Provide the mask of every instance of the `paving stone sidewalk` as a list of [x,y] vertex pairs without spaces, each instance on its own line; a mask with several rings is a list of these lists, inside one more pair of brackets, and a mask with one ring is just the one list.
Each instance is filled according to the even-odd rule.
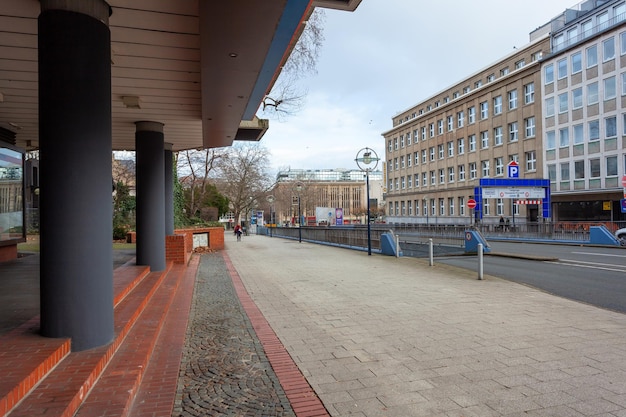
[[202,255],[198,273],[182,362],[178,391],[173,412],[173,416],[230,416],[289,417],[295,415],[238,299],[222,256],[216,253]]
[[385,417],[427,416],[436,417],[505,416],[509,417],[568,416],[626,417],[626,316],[554,296],[525,286],[488,276],[483,280],[476,280],[476,273],[443,265],[428,266],[425,261],[412,258],[395,258],[338,248],[262,236],[251,236],[241,242],[227,242],[226,251],[249,293],[332,416]]

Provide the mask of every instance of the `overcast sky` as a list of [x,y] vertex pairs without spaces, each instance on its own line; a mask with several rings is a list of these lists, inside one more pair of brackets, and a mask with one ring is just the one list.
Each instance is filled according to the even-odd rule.
[[529,44],[529,33],[578,3],[565,0],[363,0],[355,13],[325,10],[324,43],[315,74],[300,81],[300,87],[308,92],[305,104],[298,113],[283,120],[270,119],[270,128],[260,142],[271,152],[271,164],[274,171],[285,168],[322,169],[339,168],[356,169],[355,159],[357,151],[364,147],[371,147],[384,159],[384,140],[381,134],[392,128],[392,117],[473,73],[499,60],[518,47]]

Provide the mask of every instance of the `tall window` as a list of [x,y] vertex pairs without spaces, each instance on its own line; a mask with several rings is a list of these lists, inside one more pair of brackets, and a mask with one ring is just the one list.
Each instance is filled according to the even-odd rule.
[[561,181],[569,181],[570,179],[570,166],[569,162],[565,162],[560,164],[560,169]]
[[440,184],[444,184],[445,182],[445,173],[444,169],[439,169],[439,182]]
[[599,83],[595,82],[587,85],[587,105],[592,105],[598,103],[599,98],[598,91],[598,84]]
[[447,131],[452,131],[454,129],[453,116],[447,116]]
[[587,68],[591,68],[592,67],[597,66],[598,62],[597,48],[597,44],[592,46],[586,49],[587,67]]
[[525,120],[525,136],[526,138],[530,138],[535,136],[535,119],[534,117],[530,117],[526,119]]
[[457,151],[459,155],[465,154],[464,153],[464,147],[465,143],[464,138],[461,138],[457,140]]
[[465,112],[461,111],[457,113],[457,127],[460,128],[464,126],[464,113]]
[[448,198],[448,213],[450,216],[454,216],[455,211],[454,202],[454,198],[452,197],[450,198]]
[[534,87],[534,83],[529,83],[524,86],[525,102],[525,104],[529,104],[534,102],[534,96],[535,92]]
[[616,118],[617,117],[613,116],[611,117],[605,118],[605,137],[608,138],[612,138],[617,136],[617,129]]
[[453,183],[455,180],[455,174],[454,167],[449,167],[448,170],[448,181],[449,183]]
[[477,166],[476,162],[471,162],[470,161],[469,166],[470,179],[476,179],[477,177]]
[[493,110],[495,116],[502,113],[502,96],[498,96],[493,99],[494,105],[493,103],[494,108]]
[[584,133],[583,124],[578,124],[573,126],[573,144],[575,145],[584,143]]
[[561,128],[559,131],[559,145],[561,148],[570,146],[569,145],[569,130],[566,126],[566,128]]
[[611,60],[615,58],[615,46],[614,37],[610,37],[602,42],[603,50],[603,62],[605,62]]
[[601,169],[600,160],[599,158],[589,159],[589,166],[590,178],[599,178],[601,175]]
[[444,127],[443,122],[444,124],[443,119],[441,119],[437,121],[438,127],[438,134],[443,134]]
[[488,131],[482,131],[481,133],[480,131],[481,143],[481,149],[485,149],[489,147],[489,140]]
[[557,62],[557,75],[558,79],[562,79],[567,77],[567,69],[568,65],[567,64],[567,58],[563,58]]
[[485,101],[485,102],[480,103],[480,116],[482,120],[486,119],[488,118],[489,108],[488,102]]
[[434,147],[430,147],[429,149],[430,159],[431,163],[433,161],[435,161],[435,149]]
[[470,124],[475,123],[476,113],[475,107],[471,106],[473,107],[468,108],[468,123]]
[[465,179],[465,166],[463,165],[459,165],[458,168],[458,180],[460,181],[464,181]]
[[582,108],[583,106],[583,92],[582,87],[578,87],[580,88],[573,89],[572,92],[572,108],[575,109]]
[[554,66],[553,64],[549,64],[544,67],[544,75],[545,85],[550,84],[554,82]]
[[482,177],[485,178],[489,177],[490,175],[490,164],[488,160],[484,160],[482,161],[481,162],[481,169]]
[[448,143],[447,141],[447,156],[449,157],[453,157],[454,155],[454,143],[453,141],[449,141]]
[[559,113],[566,113],[568,110],[568,93],[566,92],[564,93],[563,93],[558,96],[559,108]]
[[517,108],[517,101],[518,97],[517,90],[513,90],[508,92],[508,102],[509,110],[513,110],[513,109]]
[[552,150],[556,148],[556,136],[555,131],[550,131],[546,132],[546,149],[548,150]]
[[581,51],[576,53],[572,54],[571,58],[572,74],[574,74],[578,73],[582,71],[582,55]]
[[494,128],[494,146],[502,145],[503,141],[503,130],[501,126]]
[[606,176],[609,177],[616,177],[618,174],[618,165],[617,156],[610,156],[606,157]]
[[442,144],[440,144],[437,146],[438,150],[438,158],[440,159],[444,159],[444,145]]
[[545,112],[546,117],[550,117],[554,116],[555,112],[554,97],[550,97],[545,99]]
[[577,179],[584,179],[585,177],[585,163],[584,159],[579,161],[575,161],[574,164],[574,170],[575,174],[574,178]]
[[469,147],[469,151],[471,152],[476,151],[476,136],[474,135],[469,135],[468,137]]
[[526,167],[526,171],[535,171],[536,169],[536,152],[534,151],[530,151],[525,153]]
[[612,99],[616,97],[616,81],[614,76],[604,79],[604,100],[607,100]]
[[518,140],[518,122],[513,122],[509,124],[509,142],[514,142]]
[[502,176],[504,173],[504,168],[503,157],[497,157],[494,159],[495,171],[495,175],[498,176]]
[[496,200],[496,215],[503,215],[504,213],[504,200],[500,198],[499,198],[497,199]]

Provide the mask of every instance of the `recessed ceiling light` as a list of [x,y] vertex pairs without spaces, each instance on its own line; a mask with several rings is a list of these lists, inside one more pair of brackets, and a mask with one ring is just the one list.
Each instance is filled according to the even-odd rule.
[[230,54],[229,52],[229,57],[234,58],[238,57],[238,54],[237,53],[231,52]]

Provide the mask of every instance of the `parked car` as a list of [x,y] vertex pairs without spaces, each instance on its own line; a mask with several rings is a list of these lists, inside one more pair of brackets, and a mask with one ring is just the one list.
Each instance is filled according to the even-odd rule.
[[626,228],[620,228],[622,229],[618,229],[615,233],[616,238],[619,240],[620,240],[622,246],[626,246]]

